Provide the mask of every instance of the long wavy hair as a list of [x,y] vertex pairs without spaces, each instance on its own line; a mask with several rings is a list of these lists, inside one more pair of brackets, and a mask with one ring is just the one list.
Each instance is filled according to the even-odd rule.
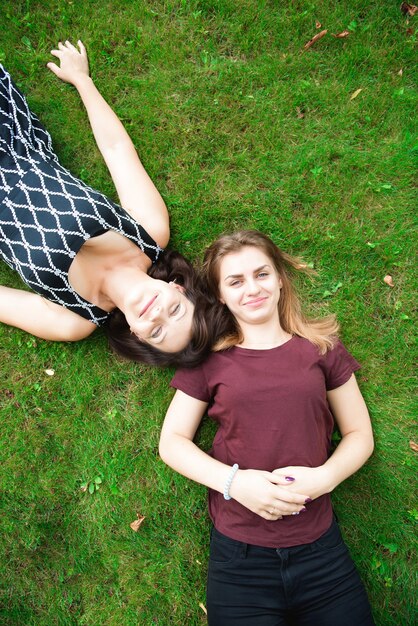
[[139,340],[131,331],[124,314],[118,309],[114,309],[109,317],[105,328],[110,346],[113,351],[126,359],[141,362],[160,367],[193,367],[203,360],[210,350],[213,335],[208,326],[208,311],[213,303],[213,298],[206,295],[200,275],[186,259],[178,252],[171,250],[166,250],[156,263],[150,269],[148,274],[154,278],[168,282],[174,281],[184,287],[184,294],[194,305],[191,339],[185,348],[180,351],[171,353],[160,350],[153,346]]
[[241,230],[231,234],[223,235],[206,249],[204,257],[203,274],[211,292],[215,295],[218,301],[218,306],[212,310],[211,321],[211,326],[214,337],[213,351],[223,350],[241,343],[244,338],[241,330],[237,322],[226,306],[220,304],[219,280],[220,276],[220,262],[226,255],[240,251],[244,246],[251,246],[261,249],[270,259],[282,282],[281,294],[278,304],[279,320],[281,326],[285,332],[305,338],[317,347],[322,355],[334,346],[339,330],[339,325],[334,315],[330,315],[320,319],[306,317],[302,310],[300,300],[291,279],[298,273],[309,275],[316,274],[301,259],[290,255],[279,249],[269,237],[256,230]]

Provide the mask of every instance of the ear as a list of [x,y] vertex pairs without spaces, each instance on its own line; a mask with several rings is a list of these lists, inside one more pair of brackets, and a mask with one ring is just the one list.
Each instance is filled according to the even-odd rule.
[[181,292],[183,294],[185,293],[185,289],[183,285],[177,284],[176,282],[172,281],[168,283],[168,284],[173,287],[177,290]]

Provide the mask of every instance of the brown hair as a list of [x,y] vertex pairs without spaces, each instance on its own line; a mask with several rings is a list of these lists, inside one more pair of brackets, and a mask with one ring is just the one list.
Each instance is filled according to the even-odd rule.
[[[251,246],[259,248],[270,258],[282,282],[281,295],[278,306],[280,324],[284,331],[305,338],[318,347],[321,354],[332,348],[338,335],[339,326],[334,315],[330,315],[321,319],[308,318],[303,314],[299,298],[292,283],[292,277],[297,271],[311,276],[314,272],[301,259],[289,255],[278,248],[269,237],[256,230],[242,230],[231,234],[223,235],[205,250],[203,271],[210,290],[219,299],[219,269],[222,258],[229,254],[237,252],[244,246]],[[234,317],[225,306],[219,305],[219,309],[213,312],[213,325],[215,329],[215,343],[212,350],[217,351],[237,345],[243,341],[242,333]]]
[[213,302],[213,298],[209,298],[204,292],[201,279],[190,263],[180,253],[167,249],[155,265],[150,268],[148,274],[154,278],[168,282],[175,281],[184,287],[184,295],[195,305],[192,324],[192,334],[191,339],[185,348],[180,351],[172,353],[162,351],[153,346],[141,341],[132,333],[124,315],[119,309],[115,309],[110,315],[105,328],[111,349],[119,355],[127,359],[161,367],[173,366],[178,367],[193,367],[202,361],[210,351],[212,336],[208,326],[208,310]]

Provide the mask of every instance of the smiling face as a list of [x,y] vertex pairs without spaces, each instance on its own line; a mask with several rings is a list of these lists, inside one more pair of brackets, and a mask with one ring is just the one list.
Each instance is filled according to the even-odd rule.
[[153,279],[146,289],[141,290],[141,296],[129,305],[128,310],[124,311],[128,323],[132,332],[137,336],[139,340],[151,345],[165,352],[176,352],[184,349],[191,339],[194,304],[185,296],[183,287],[174,283],[168,283],[164,281]]
[[259,248],[252,246],[244,246],[237,252],[226,254],[219,263],[219,290],[221,302],[226,305],[244,332],[246,325],[263,324],[279,318],[278,305],[282,283],[270,258]]

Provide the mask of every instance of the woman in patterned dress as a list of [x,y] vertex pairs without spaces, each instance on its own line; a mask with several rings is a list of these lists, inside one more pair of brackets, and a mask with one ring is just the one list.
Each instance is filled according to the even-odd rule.
[[52,148],[51,139],[5,70],[0,67],[0,255],[36,293],[0,286],[0,321],[19,328],[41,338],[58,341],[76,341],[89,336],[98,325],[106,324],[112,347],[124,356],[158,365],[191,364],[207,344],[202,299],[192,267],[180,254],[172,252],[162,254],[169,238],[169,216],[163,199],[146,172],[130,139],[122,124],[101,95],[90,77],[86,49],[80,40],[76,46],[67,41],[51,52],[59,61],[59,65],[50,62],[47,67],[60,79],[76,88],[86,109],[96,142],[111,174],[120,200],[119,206],[71,175],[59,162]]

